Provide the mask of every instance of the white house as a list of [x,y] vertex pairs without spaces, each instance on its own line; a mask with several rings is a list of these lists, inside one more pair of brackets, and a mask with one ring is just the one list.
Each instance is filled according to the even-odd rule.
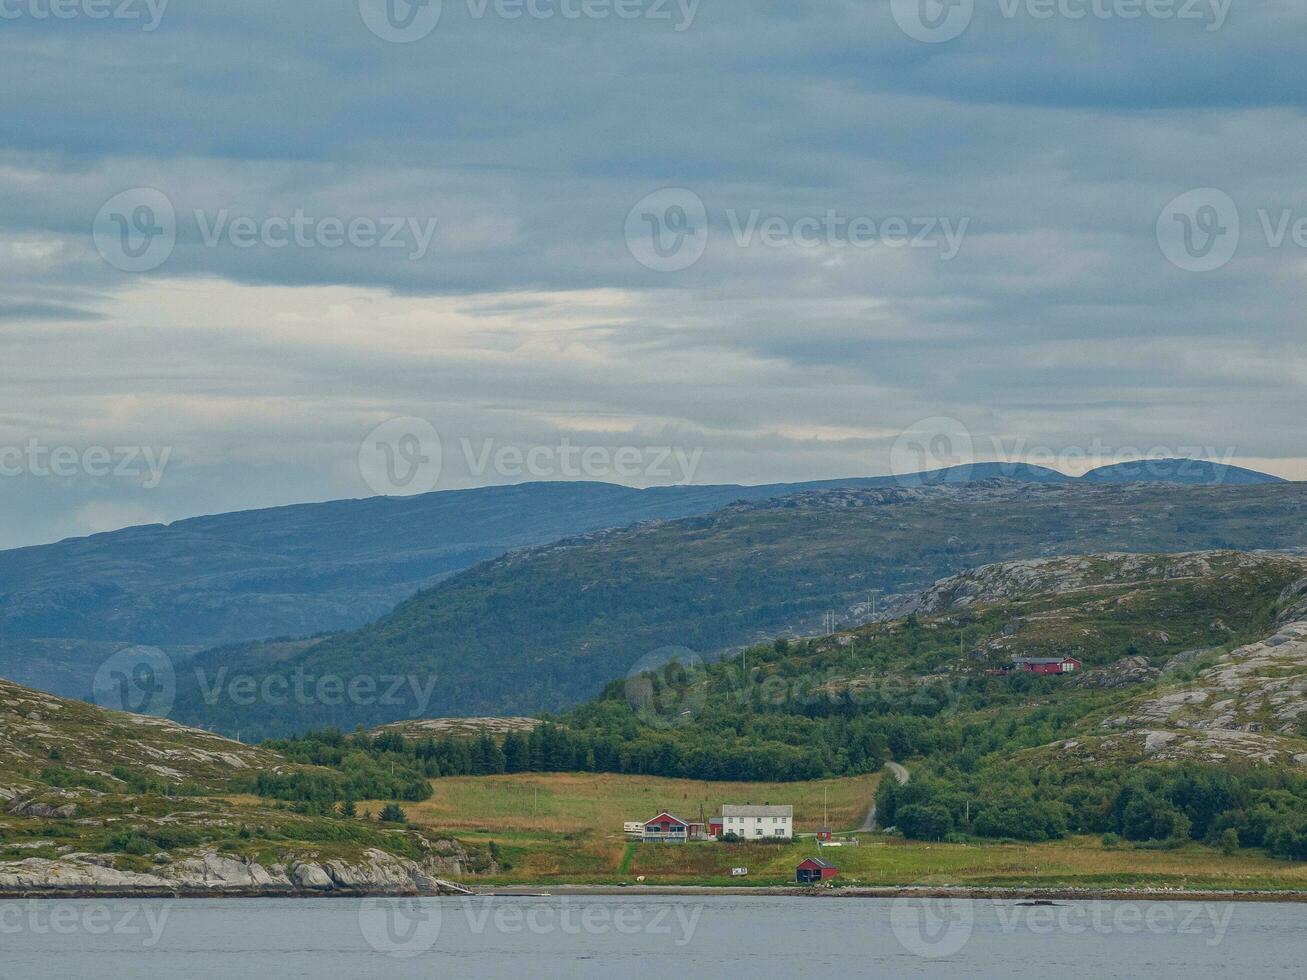
[[788,839],[793,837],[793,807],[789,805],[780,806],[766,805],[759,806],[747,805],[740,806],[724,805],[722,809],[722,834],[732,833],[743,839],[770,838],[781,838]]

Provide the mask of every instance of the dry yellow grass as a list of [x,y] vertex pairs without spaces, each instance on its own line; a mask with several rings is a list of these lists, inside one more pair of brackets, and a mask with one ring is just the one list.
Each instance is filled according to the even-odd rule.
[[623,822],[648,819],[665,808],[688,820],[719,813],[722,803],[766,802],[795,805],[795,832],[814,832],[821,823],[824,792],[831,822],[838,830],[859,827],[873,801],[879,776],[869,776],[798,783],[726,783],[606,774],[549,773],[486,777],[450,777],[433,781],[434,796],[426,802],[404,805],[411,822],[435,828],[568,834],[580,832],[621,835]]

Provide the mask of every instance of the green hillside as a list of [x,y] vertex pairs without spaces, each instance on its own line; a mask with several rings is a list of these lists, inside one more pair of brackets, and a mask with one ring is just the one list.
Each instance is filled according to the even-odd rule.
[[[1307,547],[1307,486],[1297,484],[1245,487],[1037,485],[991,480],[980,484],[899,490],[825,490],[734,506],[708,516],[597,534],[506,556],[478,566],[414,597],[369,627],[321,641],[295,656],[270,662],[261,647],[216,651],[198,659],[206,689],[185,671],[174,717],[222,730],[275,735],[320,725],[369,726],[420,715],[529,714],[577,704],[663,646],[673,645],[712,654],[785,632],[817,633],[828,609],[844,624],[869,618],[869,590],[907,594],[957,571],[1004,559],[1115,551],[1151,552]],[[402,677],[411,682],[390,704],[308,698],[274,704],[230,697],[230,679],[248,676],[258,684],[297,673],[311,678]]]
[[[0,894],[252,894],[315,893],[366,888],[400,891],[419,890],[427,876],[472,873],[494,866],[484,850],[454,841],[434,842],[400,824],[384,824],[361,813],[348,818],[331,806],[283,803],[248,795],[270,780],[303,787],[331,788],[346,785],[350,776],[297,763],[267,749],[248,746],[160,719],[107,711],[0,681]],[[385,788],[386,774],[364,767],[365,789]]]
[[[600,697],[529,730],[503,728],[498,735],[411,730],[411,735],[346,740],[381,764],[440,778],[536,772],[585,772],[729,782],[779,783],[865,776],[891,759],[910,768],[911,782],[881,778],[877,819],[920,841],[1059,840],[1071,835],[1110,834],[1151,848],[1254,848],[1281,858],[1307,859],[1307,591],[1307,559],[1210,551],[1172,556],[1116,554],[1013,562],[972,570],[939,584],[918,613],[828,636],[758,645],[712,665],[675,662],[628,681],[613,681]],[[1084,669],[1056,676],[998,672],[1016,656],[1076,657]],[[273,745],[295,758],[324,762],[341,737],[321,734]]]

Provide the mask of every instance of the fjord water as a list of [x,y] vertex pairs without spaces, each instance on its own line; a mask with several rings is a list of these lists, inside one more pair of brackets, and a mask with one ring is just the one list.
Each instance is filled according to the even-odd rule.
[[491,897],[406,900],[0,901],[0,977],[166,978],[338,978],[660,977],[903,976],[1027,978],[1062,976],[1185,978],[1302,976],[1303,905],[1248,903],[1059,902],[1056,906],[1024,907],[1014,901],[636,895],[609,897]]

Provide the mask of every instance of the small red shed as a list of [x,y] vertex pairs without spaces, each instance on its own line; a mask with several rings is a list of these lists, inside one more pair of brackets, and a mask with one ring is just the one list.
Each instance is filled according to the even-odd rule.
[[715,837],[720,837],[723,833],[723,824],[722,820],[718,819],[709,821],[709,834]]
[[796,867],[796,881],[800,884],[817,884],[833,878],[838,875],[838,869],[831,864],[819,858],[808,858]]
[[832,827],[824,826],[819,828],[816,834],[816,837],[818,841],[826,842],[831,840],[833,835]]

